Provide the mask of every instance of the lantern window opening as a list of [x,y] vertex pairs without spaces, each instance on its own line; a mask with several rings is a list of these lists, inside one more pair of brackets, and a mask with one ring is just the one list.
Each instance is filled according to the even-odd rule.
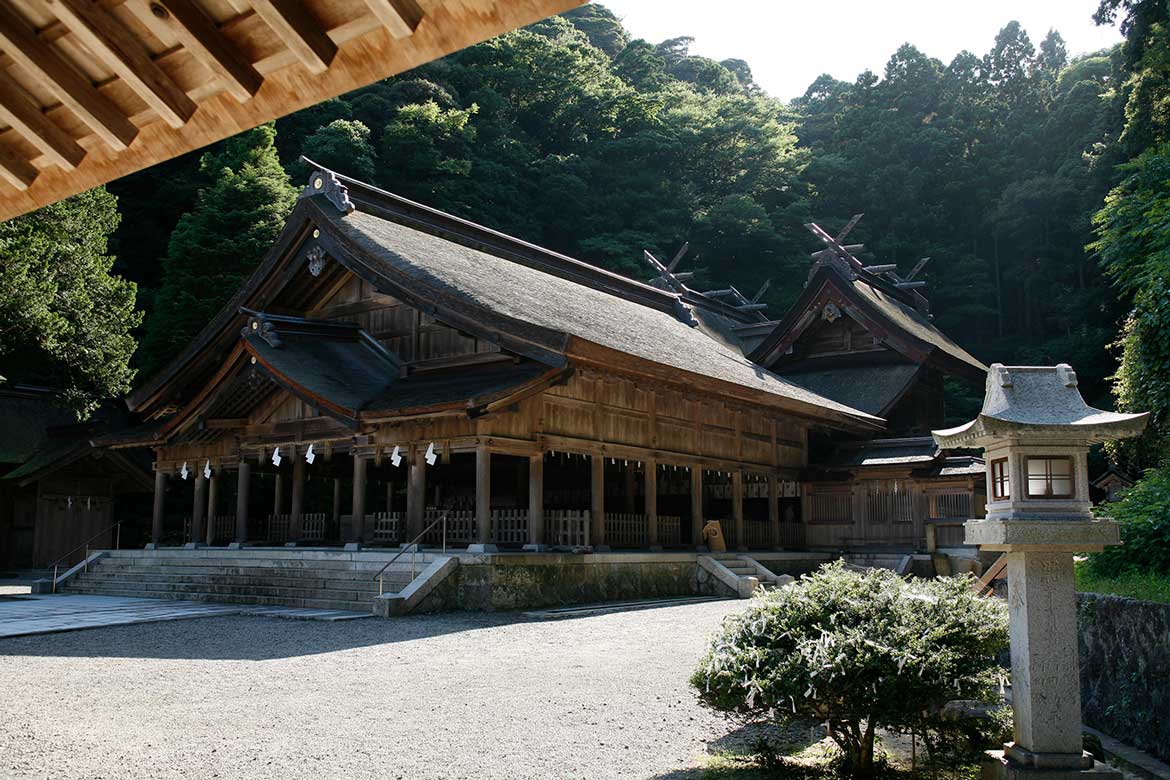
[[1067,456],[1028,456],[1026,460],[1027,486],[1027,498],[1062,499],[1073,498],[1072,466],[1072,458]]
[[992,460],[990,466],[991,470],[992,494],[993,500],[1008,500],[1011,496],[1011,489],[1009,472],[1008,467],[1008,460],[1006,457]]

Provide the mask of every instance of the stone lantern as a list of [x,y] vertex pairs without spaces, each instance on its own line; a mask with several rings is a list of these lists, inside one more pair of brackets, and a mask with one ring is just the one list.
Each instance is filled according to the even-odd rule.
[[1095,777],[1118,774],[1083,751],[1073,553],[1097,551],[1120,542],[1117,523],[1093,518],[1090,508],[1087,457],[1089,444],[1141,434],[1148,414],[1121,414],[1090,408],[1079,393],[1075,372],[1066,364],[1049,367],[992,365],[989,371],[983,408],[975,420],[956,428],[934,432],[935,441],[943,448],[981,448],[986,452],[987,518],[966,522],[966,543],[1007,554],[1014,726],[1014,741],[988,754],[983,777],[1064,779],[1089,772]]

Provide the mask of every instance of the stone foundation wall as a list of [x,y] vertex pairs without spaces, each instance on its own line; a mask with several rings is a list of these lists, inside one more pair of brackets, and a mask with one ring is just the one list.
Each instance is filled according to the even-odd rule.
[[1079,596],[1080,655],[1083,717],[1086,724],[1170,762],[1170,605],[1082,592]]
[[580,556],[541,556],[560,559],[544,561],[496,558],[489,564],[463,564],[420,603],[415,612],[428,612],[449,610],[498,611],[562,606],[608,601],[635,600],[702,595],[736,597],[730,588],[701,569],[694,560],[621,562],[595,562],[582,560]]

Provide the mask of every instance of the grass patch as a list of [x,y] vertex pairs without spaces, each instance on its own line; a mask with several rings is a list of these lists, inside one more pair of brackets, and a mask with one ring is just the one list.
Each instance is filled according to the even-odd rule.
[[1086,561],[1080,560],[1075,564],[1076,586],[1078,591],[1114,595],[1148,601],[1170,603],[1170,575],[1147,572],[1128,572],[1113,576],[1101,576],[1091,572]]

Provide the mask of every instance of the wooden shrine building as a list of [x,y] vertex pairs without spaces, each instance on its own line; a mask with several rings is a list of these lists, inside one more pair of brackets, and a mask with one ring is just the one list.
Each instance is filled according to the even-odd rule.
[[81,424],[51,389],[0,383],[0,567],[14,569],[45,568],[57,563],[72,564],[83,558],[86,543],[94,547],[140,546],[149,528],[151,479],[148,460],[142,453],[112,451],[92,446],[91,439],[125,423],[126,412],[106,404]]
[[798,518],[810,431],[873,436],[882,419],[787,380],[745,357],[739,332],[759,321],[758,308],[698,293],[645,285],[321,169],[314,172],[278,240],[244,288],[172,363],[129,397],[129,406],[148,422],[135,432],[101,440],[110,448],[151,447],[155,454],[154,540],[158,543],[403,544],[429,530],[425,543],[441,542],[437,517],[447,517],[445,543],[478,545],[477,549],[561,546],[668,548],[698,544],[705,519],[720,519],[730,547],[780,546],[782,517]]
[[810,448],[810,464],[803,477],[805,520],[794,542],[802,546],[839,549],[891,544],[916,549],[963,545],[962,522],[982,516],[986,497],[983,462],[978,457],[940,450],[929,433],[945,423],[944,379],[950,377],[981,388],[988,368],[933,325],[929,304],[915,278],[928,261],[922,260],[903,278],[894,265],[865,265],[854,255],[863,247],[842,243],[861,215],[857,216],[834,238],[815,224],[807,226],[824,244],[813,256],[814,263],[803,293],[782,320],[746,347],[752,360],[805,389],[887,420],[882,438],[864,439],[836,434],[814,438]]

